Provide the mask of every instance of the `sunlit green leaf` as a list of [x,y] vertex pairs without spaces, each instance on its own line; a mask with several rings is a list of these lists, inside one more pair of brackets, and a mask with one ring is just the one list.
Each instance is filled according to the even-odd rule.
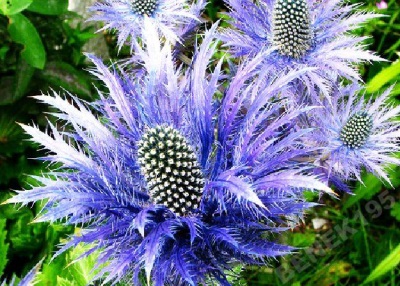
[[18,13],[30,6],[33,0],[1,0],[0,3],[0,9],[4,15],[13,15]]
[[374,78],[371,79],[366,88],[367,92],[372,93],[379,91],[384,85],[390,82],[394,79],[399,75],[400,75],[400,61],[397,61],[377,74]]
[[88,256],[77,261],[76,260],[82,256],[86,252],[90,250],[93,245],[86,245],[80,244],[69,251],[67,255],[67,262],[70,263],[74,261],[77,262],[73,263],[66,268],[67,276],[64,276],[71,280],[75,281],[76,285],[88,285],[93,278],[94,278],[99,271],[99,268],[94,272],[94,268],[97,262],[97,259],[100,253],[99,251],[92,253]]
[[400,244],[394,249],[393,249],[389,255],[379,263],[366,279],[364,282],[364,284],[371,282],[377,279],[393,269],[400,263]]
[[[71,281],[65,278],[61,277],[58,276],[57,279],[57,285],[62,286],[76,286],[77,284],[73,281]],[[81,285],[80,283],[79,285]]]
[[9,16],[10,23],[8,27],[8,30],[11,36],[14,41],[23,45],[24,49],[21,53],[22,58],[24,58],[28,64],[34,67],[41,69],[44,67],[46,59],[46,53],[43,44],[39,35],[36,29],[30,21],[24,15],[20,14],[17,14]]

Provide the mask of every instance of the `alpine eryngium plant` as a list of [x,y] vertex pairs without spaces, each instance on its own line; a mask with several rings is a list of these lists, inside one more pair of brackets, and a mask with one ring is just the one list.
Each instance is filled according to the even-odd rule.
[[361,182],[361,173],[363,166],[368,171],[389,182],[384,166],[391,164],[400,165],[400,160],[392,155],[399,151],[400,123],[392,119],[400,113],[400,106],[395,107],[388,102],[391,89],[386,90],[383,94],[373,99],[365,100],[363,96],[359,97],[362,87],[357,84],[346,86],[340,86],[332,95],[332,104],[322,109],[316,109],[311,112],[309,119],[316,128],[315,132],[311,133],[311,140],[322,147],[317,161],[326,171],[329,176],[336,176],[344,180],[355,178]]
[[[96,67],[92,72],[108,87],[109,94],[91,106],[86,106],[74,97],[75,106],[58,95],[43,95],[36,98],[58,109],[54,115],[75,131],[60,132],[51,124],[51,135],[29,126],[22,126],[33,138],[51,152],[44,161],[63,163],[63,167],[49,173],[47,177],[37,178],[44,186],[21,192],[7,202],[28,202],[47,199],[47,203],[37,221],[52,221],[64,218],[68,224],[84,224],[82,235],[74,237],[63,247],[63,251],[80,243],[96,243],[93,250],[101,250],[100,263],[107,262],[101,273],[108,273],[104,283],[133,276],[134,283],[139,283],[141,271],[145,271],[147,281],[152,280],[156,285],[173,284],[199,285],[211,277],[223,284],[228,284],[225,272],[236,263],[264,264],[266,258],[288,253],[291,249],[268,239],[267,234],[280,231],[296,222],[306,208],[312,205],[303,200],[303,189],[310,189],[331,192],[329,188],[307,172],[307,166],[292,159],[308,152],[299,139],[311,130],[295,130],[291,120],[310,109],[291,110],[278,115],[284,104],[270,102],[279,93],[285,93],[285,83],[297,77],[297,73],[282,76],[272,82],[247,82],[260,58],[239,67],[221,103],[212,99],[219,85],[221,60],[209,76],[206,71],[216,46],[213,35],[216,25],[207,33],[190,69],[183,73],[182,67],[174,67],[170,46],[159,43],[156,30],[151,22],[146,21],[145,50],[140,51],[144,72],[132,77],[117,68],[111,71],[96,58],[89,55]],[[251,108],[244,112],[243,103],[250,100]],[[100,112],[99,119],[91,113],[90,107]],[[251,100],[250,93],[256,91],[259,96]]]
[[[215,35],[218,24],[214,24],[201,41],[200,37],[185,48],[194,46],[193,58],[179,66],[175,61],[181,48],[192,33],[204,3],[200,0],[191,6],[184,1],[106,0],[92,8],[99,13],[93,18],[107,22],[105,28],[117,29],[119,46],[127,43],[135,53],[124,67],[133,66],[129,71],[117,65],[108,68],[94,55],[88,55],[95,66],[92,72],[108,90],[107,95],[99,91],[100,101],[86,104],[73,96],[43,95],[35,97],[59,111],[53,114],[66,129],[60,130],[49,120],[50,132],[43,132],[34,126],[21,126],[37,142],[50,152],[43,160],[59,167],[36,179],[41,185],[21,192],[6,202],[26,204],[45,199],[45,205],[36,221],[62,221],[81,227],[81,234],[72,237],[59,253],[84,242],[93,248],[86,255],[96,251],[100,253],[97,267],[102,266],[97,278],[104,283],[121,281],[159,285],[194,285],[214,283],[229,285],[228,272],[238,263],[257,265],[268,263],[268,259],[289,253],[294,249],[281,244],[273,238],[281,232],[296,225],[306,209],[314,205],[304,200],[305,189],[331,193],[330,184],[347,190],[346,182],[354,177],[359,179],[363,167],[388,181],[384,168],[387,163],[400,164],[392,155],[398,150],[399,124],[392,120],[400,108],[391,108],[385,103],[388,93],[367,102],[357,97],[362,85],[345,85],[341,80],[354,81],[360,80],[355,64],[368,60],[379,59],[363,49],[363,38],[347,35],[349,30],[375,15],[351,12],[354,6],[344,6],[341,1],[313,1],[291,0],[261,1],[230,0],[232,27],[219,34],[234,56],[245,58],[230,64],[230,78],[222,73],[224,59],[212,60],[219,44]],[[309,99],[303,102],[323,105],[313,106],[299,104],[302,97]]]
[[221,33],[220,37],[234,57],[253,57],[261,52],[265,55],[259,68],[261,73],[268,73],[273,75],[280,71],[298,70],[307,67],[312,68],[298,78],[295,88],[298,102],[308,102],[303,99],[309,99],[313,102],[320,102],[321,96],[329,98],[331,94],[331,88],[339,78],[344,78],[350,81],[359,81],[360,77],[357,68],[357,64],[367,61],[382,60],[369,51],[365,51],[363,42],[366,38],[353,35],[350,32],[368,19],[375,18],[376,14],[364,12],[355,12],[356,5],[345,5],[343,0],[316,1],[312,0],[261,0],[256,3],[251,0],[224,0],[230,8],[228,14],[232,27],[224,29]]
[[200,23],[200,14],[205,5],[204,0],[196,0],[194,4],[190,4],[185,0],[105,0],[94,5],[91,9],[95,14],[91,20],[102,21],[106,23],[103,29],[111,29],[116,31],[118,35],[118,46],[120,48],[128,41],[133,49],[133,45],[142,34],[144,25],[144,19],[147,18],[152,22],[166,39],[173,42],[181,42],[187,33],[187,28],[195,26]]

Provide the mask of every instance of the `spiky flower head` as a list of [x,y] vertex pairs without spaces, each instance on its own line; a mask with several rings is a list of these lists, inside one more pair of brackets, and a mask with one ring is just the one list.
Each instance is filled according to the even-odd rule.
[[141,15],[153,16],[157,8],[159,0],[132,0],[132,8],[133,12],[139,15]]
[[366,38],[351,35],[351,31],[367,20],[377,16],[373,14],[353,11],[358,7],[354,5],[345,5],[343,0],[312,1],[308,0],[261,0],[256,3],[251,0],[224,0],[230,9],[228,13],[232,27],[223,30],[220,37],[231,53],[236,57],[252,57],[263,52],[264,56],[259,69],[260,73],[267,73],[270,77],[278,72],[296,70],[308,67],[310,69],[295,82],[294,93],[297,102],[311,101],[313,103],[321,103],[321,98],[330,98],[331,90],[339,77],[345,78],[352,82],[360,80],[359,74],[356,68],[356,64],[367,61],[382,60],[371,52],[365,51],[363,42]]
[[274,5],[273,18],[272,22],[273,28],[273,43],[277,48],[279,53],[284,56],[295,58],[299,58],[305,55],[307,51],[311,48],[312,42],[312,30],[310,24],[308,4],[306,0],[277,0]]
[[343,143],[345,145],[349,148],[356,149],[362,147],[366,142],[370,135],[373,124],[372,116],[371,116],[366,112],[361,111],[361,112],[356,113],[349,118],[342,128],[340,132],[340,139]]
[[[83,225],[83,236],[75,236],[61,251],[82,243],[94,243],[92,251],[100,249],[99,263],[107,262],[100,275],[108,275],[102,283],[133,278],[134,285],[139,285],[143,270],[148,284],[160,285],[205,285],[210,278],[227,285],[226,271],[235,263],[264,264],[267,258],[288,253],[292,248],[268,240],[266,233],[282,231],[282,226],[296,222],[306,208],[312,206],[303,200],[303,189],[332,191],[314,176],[307,174],[308,167],[293,160],[307,152],[299,139],[310,131],[293,129],[292,120],[307,111],[299,109],[277,116],[277,110],[282,110],[282,103],[271,104],[270,100],[278,93],[285,93],[284,85],[299,74],[279,75],[276,81],[263,85],[249,80],[260,59],[256,58],[241,67],[226,92],[222,103],[212,99],[218,88],[222,61],[218,62],[212,74],[206,73],[217,44],[214,40],[215,25],[206,35],[201,46],[196,49],[195,60],[187,71],[174,67],[170,46],[163,46],[154,38],[156,27],[149,25],[144,40],[148,50],[138,50],[145,70],[131,77],[122,70],[112,72],[97,59],[90,55],[97,69],[92,71],[109,89],[109,96],[100,94],[102,99],[93,106],[104,120],[100,120],[80,101],[73,97],[73,104],[59,96],[37,96],[38,99],[60,110],[55,116],[69,124],[75,132],[60,132],[51,124],[52,137],[35,127],[22,126],[34,139],[52,152],[44,160],[62,163],[63,167],[50,173],[51,178],[37,177],[42,185],[31,190],[23,191],[8,201],[26,203],[48,198],[46,205],[37,221],[51,221],[63,218],[67,223]],[[251,108],[243,113],[245,101],[250,101]],[[253,91],[260,96],[251,98]]]
[[172,127],[167,125],[161,125],[150,129],[145,132],[138,144],[138,161],[143,175],[145,179],[151,196],[156,204],[164,205],[175,213],[182,216],[189,213],[193,209],[198,209],[202,195],[204,184],[203,174],[194,151],[183,135],[179,131]]
[[391,89],[386,90],[381,96],[369,100],[357,99],[362,89],[359,85],[355,84],[345,87],[341,86],[332,96],[332,105],[327,104],[323,109],[313,111],[312,121],[316,131],[311,134],[311,141],[316,142],[322,149],[318,162],[332,176],[336,175],[345,180],[355,178],[361,181],[360,173],[363,167],[374,174],[389,182],[385,169],[387,164],[400,164],[400,160],[395,157],[394,153],[400,150],[399,142],[400,128],[400,123],[393,118],[400,112],[400,107],[393,107],[387,102]]
[[127,41],[133,49],[138,37],[142,37],[144,26],[145,17],[157,27],[159,33],[167,40],[173,42],[179,42],[184,35],[185,26],[192,26],[196,23],[200,23],[200,18],[201,8],[205,7],[204,0],[197,0],[192,5],[188,4],[186,0],[105,0],[97,3],[90,9],[94,14],[92,20],[104,22],[105,26],[102,30],[110,29],[116,31],[118,35],[118,45],[120,49]]

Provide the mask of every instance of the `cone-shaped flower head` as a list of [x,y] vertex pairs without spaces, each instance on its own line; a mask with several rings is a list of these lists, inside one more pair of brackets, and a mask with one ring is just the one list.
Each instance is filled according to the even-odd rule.
[[294,94],[298,97],[296,101],[300,102],[310,98],[312,102],[320,102],[321,92],[325,98],[330,98],[331,88],[335,83],[338,77],[343,77],[351,81],[358,81],[360,77],[355,65],[365,61],[380,60],[380,58],[365,50],[362,43],[365,38],[352,35],[348,33],[367,20],[377,16],[372,13],[354,12],[356,5],[344,5],[342,0],[313,1],[309,0],[261,0],[256,3],[251,0],[224,0],[230,8],[229,16],[232,27],[223,30],[220,37],[233,55],[237,57],[246,56],[251,57],[262,52],[265,55],[259,68],[260,72],[273,75],[281,71],[297,70],[302,68],[309,67],[309,71],[301,75],[296,84]]
[[234,263],[264,264],[267,258],[288,253],[292,248],[278,244],[266,238],[268,233],[281,231],[300,217],[305,209],[312,206],[303,200],[303,189],[331,191],[315,177],[307,174],[307,167],[293,159],[307,152],[299,139],[310,131],[293,129],[293,120],[308,110],[295,110],[277,116],[277,111],[282,109],[282,104],[269,102],[279,93],[285,93],[285,83],[296,77],[297,73],[279,76],[276,81],[263,84],[249,80],[260,59],[256,58],[240,68],[225,93],[223,102],[212,99],[218,89],[222,61],[218,62],[213,73],[206,72],[217,45],[214,41],[215,25],[206,35],[201,46],[196,49],[195,60],[187,71],[174,67],[170,46],[161,46],[154,26],[148,23],[144,39],[147,51],[137,50],[143,66],[142,72],[129,77],[123,70],[111,71],[97,59],[91,56],[96,68],[93,72],[108,88],[109,96],[100,94],[101,100],[91,106],[101,115],[99,120],[81,101],[74,99],[74,105],[58,96],[39,96],[38,99],[60,110],[55,116],[69,124],[73,130],[61,132],[51,125],[52,137],[34,127],[22,126],[34,139],[52,152],[44,160],[62,163],[63,167],[50,173],[51,178],[36,177],[42,184],[34,189],[20,192],[8,202],[27,202],[49,199],[37,221],[64,219],[69,223],[83,225],[82,235],[73,237],[61,251],[80,243],[95,243],[92,250],[100,249],[99,263],[108,262],[98,277],[107,276],[103,283],[131,278],[139,286],[142,276],[155,285],[196,285],[208,283],[210,278],[228,286],[225,270],[230,270]]
[[386,91],[380,96],[366,102],[362,99],[357,99],[361,89],[359,85],[354,84],[347,87],[342,86],[333,94],[331,106],[327,104],[325,108],[312,111],[315,113],[311,118],[316,131],[312,133],[312,140],[323,148],[319,160],[322,167],[326,169],[328,174],[346,179],[356,178],[361,181],[360,173],[363,166],[370,172],[388,181],[390,181],[385,171],[385,165],[390,164],[400,165],[400,160],[395,157],[394,153],[400,150],[399,142],[400,128],[400,122],[392,119],[400,113],[400,107],[394,107],[386,102],[390,93],[390,89]]
[[312,31],[310,23],[310,18],[307,0],[277,0],[274,5],[273,20],[272,24],[273,26],[273,43],[277,48],[279,53],[284,56],[295,58],[299,58],[305,55],[307,51],[311,48],[312,42]]
[[164,205],[175,213],[182,216],[186,214],[192,209],[198,209],[202,195],[202,191],[204,186],[204,181],[201,169],[194,151],[183,135],[177,130],[167,125],[162,125],[150,129],[145,132],[142,138],[138,143],[138,161],[143,175],[145,179],[151,196],[156,204]]
[[364,112],[360,112],[355,114],[350,117],[342,128],[340,132],[340,139],[344,145],[350,148],[356,149],[362,147],[366,142],[368,138],[371,133],[373,123],[372,118],[368,113]]
[[105,23],[104,29],[115,29],[118,35],[118,45],[120,49],[128,40],[132,49],[138,37],[142,37],[144,23],[144,19],[147,18],[155,25],[161,34],[169,41],[173,42],[180,41],[184,35],[186,26],[191,27],[200,22],[199,18],[202,8],[204,8],[204,0],[199,0],[190,5],[186,0],[104,0],[95,4],[90,10],[95,13],[91,20],[101,21]]
[[154,16],[153,15],[157,8],[159,0],[132,0],[132,11],[137,14],[140,15]]

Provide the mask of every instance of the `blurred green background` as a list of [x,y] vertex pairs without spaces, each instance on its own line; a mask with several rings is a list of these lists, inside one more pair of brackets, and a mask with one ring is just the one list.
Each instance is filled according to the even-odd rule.
[[[85,70],[90,66],[81,52],[86,51],[93,52],[105,59],[117,60],[129,56],[129,50],[116,53],[115,35],[107,33],[95,34],[96,28],[93,23],[86,23],[87,15],[83,13],[85,1],[75,1],[75,7],[71,0],[0,0],[0,203],[10,197],[14,191],[28,188],[34,183],[26,174],[40,174],[49,168],[32,158],[40,157],[45,152],[27,140],[17,123],[34,123],[46,129],[48,108],[38,103],[30,96],[43,93],[68,91],[87,101],[95,100],[95,92],[91,78]],[[324,204],[309,211],[301,225],[279,238],[283,242],[299,247],[298,253],[275,260],[271,260],[267,268],[237,267],[237,275],[231,279],[235,285],[400,285],[400,227],[400,167],[392,166],[390,173],[393,185],[386,185],[367,173],[364,177],[365,185],[354,185],[354,195],[340,194],[340,201],[325,197],[319,198],[310,193],[307,199]],[[86,285],[95,274],[91,270],[96,260],[95,254],[73,265],[67,266],[84,251],[84,247],[74,249],[59,256],[50,263],[51,258],[60,243],[76,230],[59,224],[31,223],[40,208],[39,204],[20,208],[12,205],[0,205],[0,281],[23,276],[41,259],[45,258],[39,285]],[[360,66],[366,86],[366,93],[371,96],[394,84],[391,100],[395,106],[399,104],[400,86],[400,4],[394,0],[384,2],[351,0],[363,9],[382,13],[384,17],[371,21],[354,32],[360,35],[370,36],[366,42],[369,48],[389,61]],[[222,1],[211,0],[203,17],[210,22],[220,19],[225,8]]]

